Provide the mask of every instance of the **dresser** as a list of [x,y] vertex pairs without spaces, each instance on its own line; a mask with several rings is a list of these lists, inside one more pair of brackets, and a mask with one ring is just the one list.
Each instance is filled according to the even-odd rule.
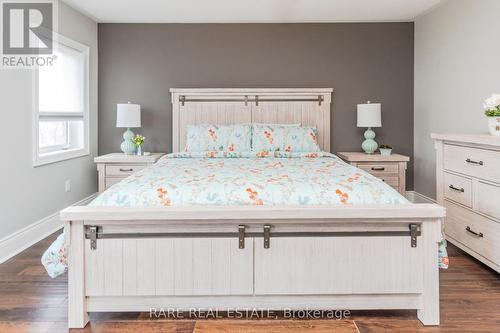
[[379,154],[368,154],[360,152],[338,152],[337,155],[350,164],[368,172],[369,173],[382,180],[402,194],[405,195],[406,189],[406,174],[407,164],[409,160],[409,157],[401,154],[392,154],[388,156],[383,156]]
[[98,191],[102,192],[114,184],[120,181],[130,175],[148,166],[157,162],[159,158],[163,156],[163,153],[152,153],[148,156],[126,155],[122,153],[112,153],[96,157],[93,161],[97,164],[98,176]]
[[432,134],[436,149],[436,161],[437,199],[438,203],[446,207],[447,215],[445,221],[445,230],[446,238],[463,250],[500,273],[500,138],[488,135],[466,135]]

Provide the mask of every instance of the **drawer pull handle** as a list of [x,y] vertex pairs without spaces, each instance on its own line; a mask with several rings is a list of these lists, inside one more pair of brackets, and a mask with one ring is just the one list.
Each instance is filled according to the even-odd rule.
[[467,157],[466,162],[469,163],[477,165],[481,165],[482,166],[484,164],[483,161],[477,161],[471,160],[469,157],[468,159]]
[[383,171],[386,169],[383,167],[372,167],[371,170],[374,171]]
[[484,237],[482,232],[478,233],[472,230],[470,230],[472,229],[468,226],[464,229],[468,232],[476,236],[481,238]]
[[449,188],[453,190],[458,191],[463,193],[464,192],[464,188],[458,188],[452,185],[449,185]]
[[119,171],[124,172],[131,172],[134,170],[132,168],[128,169],[126,169],[120,168]]

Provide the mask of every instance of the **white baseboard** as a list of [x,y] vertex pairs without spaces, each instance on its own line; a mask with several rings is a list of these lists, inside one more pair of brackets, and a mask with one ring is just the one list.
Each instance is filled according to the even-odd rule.
[[437,203],[436,200],[433,199],[427,196],[415,191],[406,191],[406,193],[405,195],[407,199],[413,203]]
[[[53,214],[31,224],[0,240],[0,264],[11,258],[36,243],[50,235],[63,227],[62,223],[59,217],[59,211]],[[72,205],[85,205],[97,196],[97,192],[77,202]]]

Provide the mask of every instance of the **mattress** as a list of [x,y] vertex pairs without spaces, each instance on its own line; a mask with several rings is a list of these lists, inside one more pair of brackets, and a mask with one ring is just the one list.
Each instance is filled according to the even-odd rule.
[[395,190],[374,176],[344,162],[335,155],[327,153],[305,155],[300,157],[273,157],[259,158],[255,157],[219,158],[195,157],[184,154],[174,154],[166,155],[155,164],[136,173],[111,187],[97,197],[89,206],[138,207],[151,207],[193,205],[317,205],[388,204],[409,204],[407,200]]

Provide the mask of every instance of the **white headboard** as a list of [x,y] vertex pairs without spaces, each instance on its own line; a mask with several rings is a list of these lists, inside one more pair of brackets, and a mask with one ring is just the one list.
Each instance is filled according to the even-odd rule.
[[172,88],[170,91],[172,96],[173,114],[172,124],[173,140],[173,152],[178,152],[184,150],[186,137],[186,126],[192,124],[200,124],[204,123],[215,124],[264,123],[299,123],[305,126],[315,126],[318,130],[318,142],[323,151],[330,152],[330,111],[332,88],[233,88],[207,88],[185,89]]

